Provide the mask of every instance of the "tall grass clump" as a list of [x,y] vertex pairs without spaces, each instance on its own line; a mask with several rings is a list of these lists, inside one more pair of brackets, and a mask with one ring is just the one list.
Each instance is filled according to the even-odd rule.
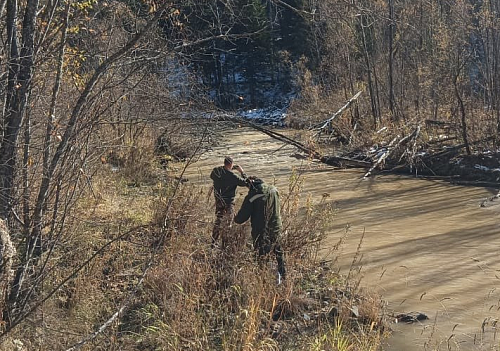
[[[376,302],[365,315],[361,305],[366,302],[354,291],[341,291],[342,279],[328,264],[319,262],[318,254],[326,222],[333,220],[332,208],[323,202],[315,205],[310,198],[303,201],[300,197],[301,180],[298,174],[291,176],[288,192],[282,192],[283,244],[286,253],[288,277],[282,284],[277,285],[277,270],[274,258],[256,259],[249,240],[249,225],[232,225],[224,234],[228,239],[226,248],[210,248],[213,213],[213,200],[206,189],[178,183],[165,186],[154,204],[155,249],[159,251],[154,267],[148,275],[140,296],[124,321],[120,337],[141,349],[166,350],[304,350],[320,345],[329,345],[341,335],[349,350],[376,349],[380,342],[381,320]],[[361,312],[355,317],[350,311],[355,308]]]

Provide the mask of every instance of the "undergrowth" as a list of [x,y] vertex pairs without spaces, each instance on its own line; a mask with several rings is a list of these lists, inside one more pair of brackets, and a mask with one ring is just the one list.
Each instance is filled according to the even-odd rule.
[[[65,350],[100,328],[122,307],[126,307],[112,323],[82,345],[83,350],[378,350],[386,332],[380,298],[359,292],[356,284],[348,284],[329,263],[321,261],[317,253],[325,234],[325,223],[334,220],[334,209],[321,201],[315,203],[312,198],[301,199],[301,179],[296,173],[291,176],[288,189],[280,189],[282,204],[283,238],[288,274],[284,282],[277,285],[277,270],[274,259],[256,259],[249,240],[249,225],[233,225],[223,234],[230,238],[228,247],[213,250],[210,245],[213,216],[213,199],[207,188],[181,183],[165,174],[161,181],[140,186],[128,180],[129,171],[112,172],[105,164],[99,179],[94,180],[95,195],[82,202],[72,215],[79,218],[71,229],[75,232],[60,250],[60,264],[67,265],[64,273],[47,281],[47,287],[57,284],[67,276],[75,274],[34,317],[18,329],[15,339],[28,349],[47,350]],[[150,168],[153,161],[134,157],[133,168]],[[77,270],[85,260],[90,260],[83,269]]]

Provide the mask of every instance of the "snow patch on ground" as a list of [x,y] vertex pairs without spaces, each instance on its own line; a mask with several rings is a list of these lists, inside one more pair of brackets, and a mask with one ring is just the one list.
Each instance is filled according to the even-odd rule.
[[285,109],[267,109],[262,108],[258,109],[252,109],[244,111],[240,111],[237,115],[242,118],[249,120],[253,122],[261,124],[277,126],[281,127],[285,126],[285,119],[287,115]]
[[482,171],[489,171],[490,169],[488,167],[477,164],[475,164],[474,167],[476,169],[478,169]]
[[500,168],[494,168],[492,169],[488,167],[482,165],[476,164],[474,166],[475,169],[478,169],[482,171],[491,172],[500,172]]

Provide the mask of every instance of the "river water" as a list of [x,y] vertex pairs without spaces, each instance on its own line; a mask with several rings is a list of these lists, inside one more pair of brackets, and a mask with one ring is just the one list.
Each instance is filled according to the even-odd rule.
[[[392,324],[393,334],[383,347],[386,351],[440,350],[499,350],[500,340],[496,335],[496,322],[500,317],[500,203],[488,202],[486,208],[479,205],[495,190],[477,187],[456,186],[437,180],[425,180],[406,176],[380,175],[364,180],[362,170],[341,170],[299,157],[296,150],[256,131],[242,128],[226,132],[227,138],[217,147],[206,153],[188,169],[187,175],[190,180],[206,183],[211,169],[221,164],[224,155],[229,154],[251,175],[257,175],[282,187],[287,186],[289,177],[294,170],[298,170],[304,180],[303,194],[309,194],[318,201],[326,194],[337,210],[336,215],[332,218],[328,236],[323,248],[325,258],[337,260],[342,273],[347,274],[351,268],[353,258],[360,247],[361,260],[352,267],[360,272],[361,285],[380,294],[390,312],[401,313],[417,311],[427,315],[430,319],[416,324]],[[345,232],[347,227],[349,234],[341,252],[329,257],[329,250]]]

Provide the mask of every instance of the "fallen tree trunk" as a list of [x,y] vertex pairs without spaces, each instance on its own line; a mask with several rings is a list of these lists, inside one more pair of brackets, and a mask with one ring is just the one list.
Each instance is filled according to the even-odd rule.
[[344,157],[330,156],[324,156],[320,158],[320,161],[326,164],[338,167],[345,168],[351,167],[356,168],[367,168],[371,166],[371,163],[366,161],[353,159],[353,158]]
[[398,138],[394,138],[389,145],[385,152],[382,153],[382,154],[377,160],[365,174],[363,178],[366,178],[370,176],[375,168],[379,166],[392,152],[395,148],[391,148],[394,143],[397,139]]
[[[364,174],[364,178],[369,176],[379,167],[384,166],[388,172],[397,172],[409,167],[409,171],[413,173],[412,168],[415,167],[416,174],[422,172],[421,166],[427,161],[434,160],[442,156],[450,156],[446,154],[457,152],[466,145],[461,144],[436,153],[423,156],[417,156],[417,141],[420,134],[420,126],[418,126],[408,135],[399,139],[399,137],[394,138],[384,150],[378,153],[377,157],[367,161],[355,157],[327,155],[322,155],[319,151],[285,135],[234,115],[222,115],[219,119],[231,122],[236,124],[248,126],[288,145],[292,145],[310,157],[328,165],[341,168],[363,168],[369,170]],[[451,182],[462,175],[442,175],[444,174],[432,166],[427,168],[431,175],[446,178]],[[494,135],[487,138],[470,143],[472,145],[495,140]],[[404,144],[406,146],[402,153],[396,154],[398,150],[400,151]],[[407,160],[403,162],[403,157]]]
[[318,129],[316,130],[318,130],[316,134],[317,135],[319,135],[331,122],[345,110],[361,95],[362,91],[360,91],[355,95],[342,107],[331,117],[328,119],[310,128],[310,130]]

